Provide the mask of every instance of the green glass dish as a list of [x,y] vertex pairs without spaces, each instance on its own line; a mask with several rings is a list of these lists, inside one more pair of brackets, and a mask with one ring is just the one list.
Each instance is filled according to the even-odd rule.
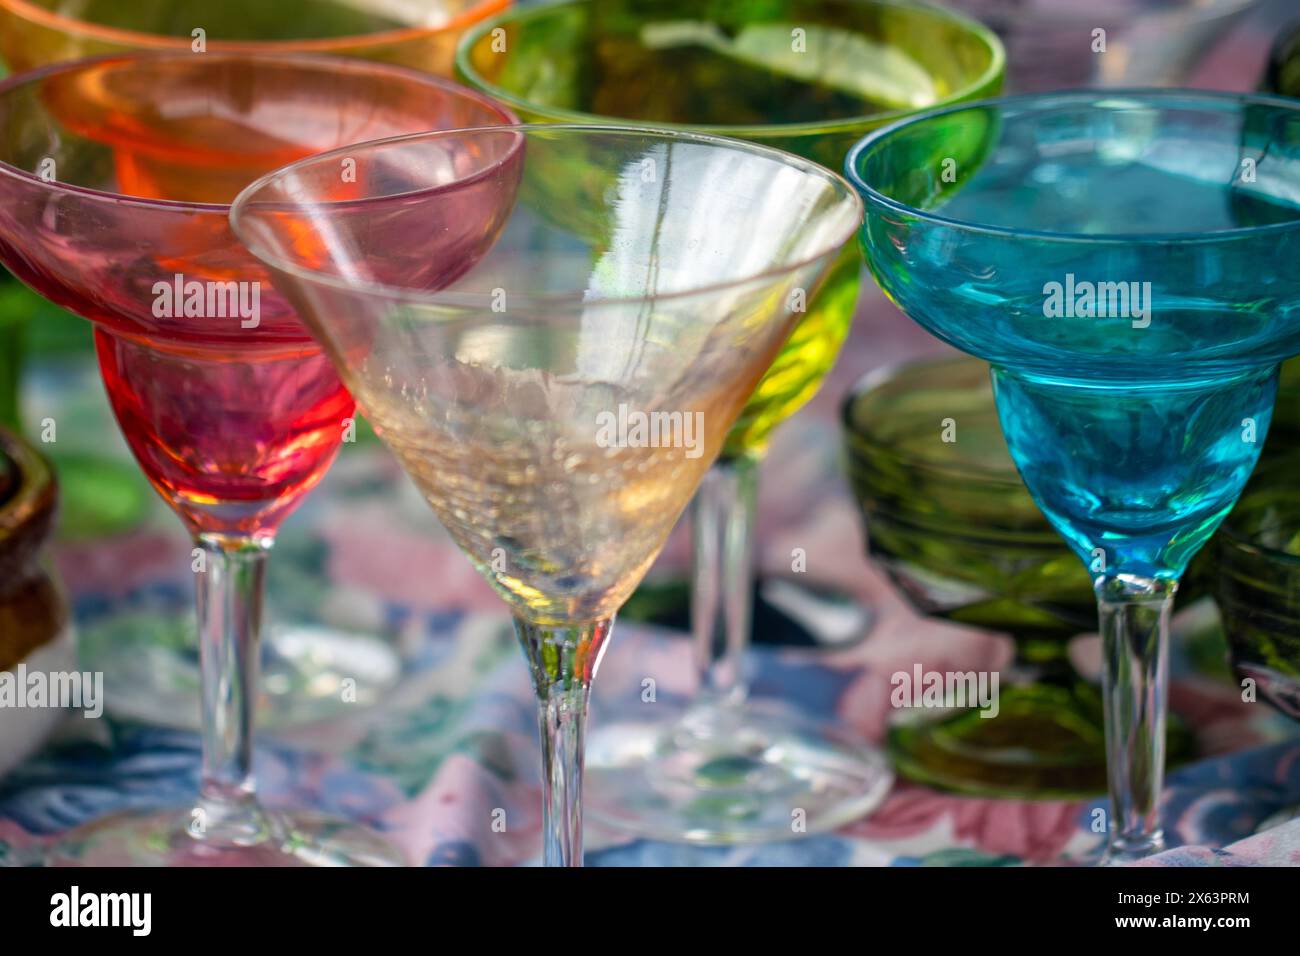
[[1214,588],[1233,667],[1240,680],[1252,679],[1257,696],[1291,718],[1300,720],[1300,499],[1296,487],[1296,476],[1300,474],[1300,449],[1292,448],[1290,453],[1272,457],[1262,462],[1233,512],[1215,537],[1213,550],[1219,571],[1214,580]]
[[[575,123],[619,119],[746,139],[787,150],[838,169],[847,150],[865,132],[921,109],[986,97],[1000,90],[1005,66],[1003,48],[991,30],[959,13],[922,4],[867,0],[564,0],[518,7],[468,29],[457,51],[456,70],[461,78],[507,104],[527,121]],[[838,70],[833,61],[854,59],[852,70]],[[791,49],[802,39],[803,54]]]
[[1253,679],[1257,696],[1291,718],[1300,719],[1300,487],[1300,361],[1292,360],[1282,366],[1273,422],[1256,470],[1238,503],[1212,540],[1205,572],[1216,599],[1233,669],[1239,679]]
[[[1106,791],[1103,715],[1099,689],[1076,671],[1067,652],[1071,638],[1095,630],[1095,597],[1088,573],[1039,511],[1019,477],[1001,434],[987,363],[960,357],[904,365],[868,375],[846,398],[842,419],[849,480],[867,528],[868,553],[920,614],[1009,635],[1014,642],[1014,661],[1002,676],[997,717],[985,719],[977,709],[940,711],[896,721],[889,731],[889,754],[899,772],[914,780],[960,792],[995,796],[1074,797]],[[1190,751],[1190,738],[1180,727],[1169,733],[1170,748],[1179,759]]]
[[[783,149],[837,170],[851,145],[868,131],[922,108],[981,98],[998,92],[1004,69],[1003,49],[993,32],[959,14],[929,6],[865,0],[568,0],[515,8],[468,29],[456,53],[457,77],[508,105],[526,122],[585,123],[623,122],[725,135]],[[851,323],[860,280],[859,253],[850,243],[731,432],[724,454],[731,457],[762,453],[774,428],[810,399],[833,364]]]
[[1300,23],[1292,23],[1279,34],[1273,44],[1260,85],[1261,90],[1294,97],[1300,96]]

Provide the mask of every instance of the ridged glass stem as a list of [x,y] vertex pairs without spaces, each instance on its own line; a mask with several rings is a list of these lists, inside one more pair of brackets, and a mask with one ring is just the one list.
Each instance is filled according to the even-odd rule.
[[1119,862],[1144,857],[1164,848],[1158,820],[1158,805],[1163,781],[1168,683],[1169,624],[1177,582],[1157,579],[1119,576],[1100,579],[1096,584],[1103,644],[1103,692],[1105,704],[1105,732],[1111,808],[1107,862]]
[[740,703],[748,694],[744,660],[751,636],[751,617],[754,564],[754,527],[757,503],[758,459],[750,455],[720,460],[705,474],[693,502],[693,580],[691,611],[695,664],[699,682],[698,705],[709,706]]
[[200,797],[188,829],[193,837],[220,845],[253,845],[273,836],[274,825],[256,802],[253,769],[252,731],[257,697],[264,576],[271,540],[200,536],[195,561],[201,678],[202,734],[202,773]]
[[589,689],[612,626],[612,619],[560,627],[541,626],[516,618],[515,629],[527,659],[539,707],[539,724],[543,763],[543,856],[545,866],[582,866],[582,790],[584,731]]

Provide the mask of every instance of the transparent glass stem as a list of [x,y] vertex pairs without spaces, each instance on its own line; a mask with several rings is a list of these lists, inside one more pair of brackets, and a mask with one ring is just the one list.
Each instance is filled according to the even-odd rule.
[[543,626],[515,618],[515,629],[527,659],[539,707],[539,725],[543,763],[543,857],[545,866],[582,866],[582,790],[584,731],[589,690],[612,627],[613,619],[563,626]]
[[222,846],[250,846],[275,836],[275,825],[255,800],[252,735],[257,695],[265,565],[272,543],[271,539],[233,538],[213,535],[198,537],[196,554],[197,610],[200,650],[202,726],[202,771],[200,796],[188,828],[194,838]]
[[692,503],[693,577],[691,612],[695,664],[699,686],[697,708],[739,704],[748,696],[745,661],[751,635],[751,618],[754,569],[754,530],[757,502],[758,458],[747,455],[719,460],[705,475]]
[[1099,579],[1096,585],[1103,643],[1103,692],[1105,704],[1105,733],[1111,809],[1107,862],[1122,862],[1147,856],[1163,849],[1163,836],[1159,826],[1158,811],[1164,771],[1168,682],[1169,624],[1177,581],[1121,575]]

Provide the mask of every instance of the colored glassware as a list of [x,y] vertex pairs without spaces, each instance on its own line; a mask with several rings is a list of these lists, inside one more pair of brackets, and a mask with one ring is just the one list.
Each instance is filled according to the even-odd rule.
[[1295,488],[1300,469],[1300,362],[1292,360],[1282,366],[1273,422],[1257,468],[1240,499],[1206,550],[1212,557],[1206,576],[1212,583],[1232,661],[1238,678],[1253,680],[1255,695],[1294,719],[1300,719],[1300,502]]
[[[92,55],[197,50],[275,55],[298,53],[335,54],[403,65],[450,77],[455,46],[466,27],[506,8],[509,0],[274,0],[131,0],[86,0],[72,4],[56,0],[0,0],[0,55],[19,71]],[[337,627],[282,602],[270,610],[264,651],[263,712],[265,725],[282,729],[354,712],[392,688],[403,675],[406,660],[389,635]],[[184,636],[194,629],[181,608],[166,602],[130,614],[114,613],[103,619],[82,622],[80,650],[86,665],[111,675],[111,708],[116,714],[155,723],[197,729],[197,719],[190,704],[198,679],[196,657]],[[125,531],[139,524],[149,509],[148,489],[133,468],[93,447],[74,447],[73,435],[47,447],[63,486],[60,535],[93,537]],[[0,269],[0,340],[19,336],[27,325],[26,354],[50,361],[50,330],[61,328],[75,336],[76,354],[92,350],[91,335],[79,336],[81,322],[40,301]],[[22,351],[9,354],[8,369],[0,366],[0,421],[17,394],[17,374],[26,362]],[[367,673],[378,695],[363,693],[357,702],[343,703],[344,681]],[[359,441],[371,435],[364,422],[358,422]],[[45,414],[29,407],[27,414],[36,422]]]
[[[715,133],[785,149],[833,168],[861,134],[922,106],[972,99],[997,92],[1004,62],[997,38],[971,20],[934,8],[859,0],[783,0],[762,4],[581,0],[522,7],[468,30],[457,54],[458,72],[466,81],[510,105],[525,120],[540,122],[620,122]],[[749,701],[746,659],[751,633],[757,471],[775,428],[811,398],[829,372],[849,331],[860,283],[860,255],[849,244],[741,414],[714,469],[704,478],[693,506],[694,558],[691,617],[700,692],[686,712],[659,705],[651,720],[608,725],[593,737],[591,751],[592,814],[603,821],[661,839],[730,843],[780,839],[828,829],[868,812],[888,789],[889,775],[877,752],[846,734],[771,702]],[[794,809],[801,811],[802,828],[790,826]]]
[[[864,516],[870,553],[918,613],[1012,637],[1015,656],[1001,671],[999,709],[991,719],[976,705],[936,713],[910,713],[889,728],[889,752],[893,765],[910,779],[964,793],[1038,798],[1091,796],[1107,789],[1101,692],[1077,671],[1069,655],[1070,640],[1095,628],[1096,604],[1089,575],[1041,513],[1017,473],[1001,433],[986,363],[960,357],[902,365],[869,375],[848,395],[843,410],[846,456],[852,489]],[[1172,761],[1190,753],[1191,736],[1171,720],[1167,744]],[[1190,598],[1185,581],[1179,598]]]
[[334,822],[264,812],[253,795],[251,733],[256,688],[263,573],[279,523],[323,475],[350,426],[354,405],[319,346],[228,229],[227,203],[252,177],[304,156],[369,137],[439,127],[511,122],[511,116],[486,98],[432,77],[394,67],[313,57],[260,58],[186,53],[120,57],[58,65],[12,78],[0,88],[0,258],[25,284],[94,323],[97,351],[109,399],[131,449],[151,483],[193,534],[201,660],[204,758],[201,794],[192,814],[170,811],[106,818],[70,835],[57,851],[72,862],[376,862],[391,858],[378,839]]
[[1278,36],[1272,47],[1260,86],[1261,90],[1294,97],[1300,96],[1300,25],[1293,24]]
[[1300,515],[1295,492],[1295,476],[1300,468],[1300,455],[1294,451],[1263,463],[1214,541],[1218,572],[1214,577],[1216,597],[1237,677],[1253,681],[1254,699],[1264,700],[1291,718],[1300,720]]
[[1196,93],[1115,91],[1029,96],[929,113],[869,137],[852,150],[845,166],[869,204],[862,240],[875,278],[903,311],[942,339],[991,363],[998,411],[1011,455],[1036,502],[1094,578],[1103,636],[1103,689],[1112,811],[1108,860],[1139,858],[1162,846],[1157,805],[1163,777],[1169,614],[1185,565],[1230,510],[1255,464],[1272,412],[1279,362],[1300,350],[1300,279],[1287,264],[1300,246],[1300,206],[1292,202],[1300,142],[1300,107],[1285,100]]
[[[1213,540],[1210,574],[1236,676],[1253,681],[1257,697],[1294,719],[1300,719],[1300,574],[1300,510],[1297,506],[1296,484],[1300,469],[1300,359],[1283,363],[1270,433],[1258,466],[1242,497]],[[1294,97],[1300,96],[1300,28],[1293,24],[1279,35],[1271,51],[1260,89]]]
[[100,55],[147,51],[195,51],[201,42],[202,51],[269,54],[310,53],[352,56],[411,67],[449,77],[456,44],[468,26],[505,8],[510,0],[435,0],[399,5],[371,0],[280,0],[271,4],[257,0],[132,0],[85,0],[70,7],[61,0],[0,0],[0,54],[15,73],[54,62]]
[[[114,534],[133,528],[143,520],[148,510],[148,489],[137,472],[121,462],[83,449],[72,449],[67,441],[60,443],[45,443],[44,451],[58,474],[60,483],[60,534],[65,537],[83,534]],[[76,352],[91,350],[91,335],[81,328],[79,320],[36,295],[0,265],[0,425],[21,433],[25,423],[22,395],[26,357],[31,352],[46,350],[60,352],[66,347]],[[0,81],[8,74],[0,61]]]
[[577,126],[528,126],[401,138],[356,149],[357,180],[350,192],[337,190],[338,153],[298,163],[249,186],[231,209],[233,229],[272,269],[334,359],[350,389],[458,544],[511,608],[538,694],[544,768],[544,857],[549,865],[581,863],[581,785],[586,698],[616,612],[648,569],[747,399],[794,326],[793,304],[821,280],[860,220],[861,204],[841,178],[798,157],[742,143],[678,132]]

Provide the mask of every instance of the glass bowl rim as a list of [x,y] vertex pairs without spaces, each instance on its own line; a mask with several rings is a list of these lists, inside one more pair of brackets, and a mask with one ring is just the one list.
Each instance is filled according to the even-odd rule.
[[[471,66],[469,50],[494,29],[507,25],[519,24],[530,18],[544,15],[558,8],[598,4],[599,0],[546,0],[542,2],[511,7],[468,28],[458,42],[455,58],[456,71],[474,88],[481,90],[513,108],[547,114],[566,124],[607,124],[613,121],[637,122],[614,116],[541,106],[487,81]],[[991,56],[989,65],[980,75],[962,88],[942,98],[933,106],[949,106],[992,92],[991,87],[1000,84],[1005,74],[1006,54],[1000,38],[981,22],[957,10],[910,0],[858,0],[862,6],[901,8],[910,13],[921,13],[960,27],[983,44]],[[832,121],[813,121],[779,124],[718,124],[654,123],[656,128],[746,139],[825,135],[856,132],[910,116],[918,110],[903,108]],[[855,0],[838,0],[848,5]]]
[[[342,57],[313,53],[272,54],[229,51],[215,51],[203,55],[202,63],[233,60],[241,62],[258,61],[281,65],[300,63],[328,69],[332,72],[349,71],[358,74],[387,74],[419,81],[426,86],[436,87],[458,98],[469,99],[501,115],[505,121],[502,126],[517,126],[517,119],[507,107],[481,92],[440,76],[400,65],[351,57]],[[9,177],[61,194],[70,194],[90,200],[149,209],[227,214],[233,203],[211,203],[141,197],[52,180],[48,181],[0,158],[0,178]],[[55,62],[32,70],[0,78],[0,100],[17,89],[57,74],[69,74],[114,62],[138,63],[182,61],[193,62],[196,55],[187,52],[164,50],[160,51],[137,51]]]
[[[517,134],[591,133],[622,137],[651,137],[661,140],[686,141],[756,154],[820,177],[837,187],[855,210],[854,224],[822,249],[792,262],[745,276],[658,295],[591,297],[582,290],[540,294],[511,294],[511,300],[532,309],[619,306],[650,301],[668,302],[743,288],[798,271],[845,248],[862,223],[863,202],[851,184],[839,174],[797,154],[748,141],[688,131],[622,125],[566,124],[542,123],[428,131],[382,138],[337,148],[309,156],[265,174],[245,187],[231,202],[229,218],[232,231],[250,253],[270,267],[312,284],[398,301],[436,307],[480,310],[490,307],[495,297],[488,293],[466,292],[432,292],[386,284],[349,281],[283,261],[279,256],[266,256],[260,246],[246,241],[240,222],[253,194],[271,182],[312,163],[330,163],[359,152],[411,141],[513,131]],[[505,160],[498,160],[488,166],[446,184],[418,192],[429,192],[458,187],[488,173]],[[368,203],[372,198],[331,203],[339,207]]]
[[905,373],[974,361],[986,365],[990,364],[969,355],[942,355],[904,359],[881,366],[864,374],[850,387],[840,405],[840,423],[848,443],[863,445],[882,452],[899,462],[934,474],[1010,488],[1023,486],[1023,481],[1014,469],[1010,472],[997,471],[977,464],[961,466],[924,460],[901,454],[891,445],[881,441],[856,426],[852,416],[855,404],[886,384],[900,380]]
[[1300,215],[1288,221],[1205,232],[1087,234],[1012,228],[953,218],[916,208],[886,195],[864,181],[859,171],[861,158],[870,151],[885,147],[888,139],[913,125],[929,122],[966,110],[999,109],[1031,102],[1041,111],[1047,104],[1132,99],[1145,102],[1160,101],[1208,104],[1268,105],[1300,117],[1300,101],[1283,96],[1231,91],[1151,87],[1111,88],[1085,88],[1047,92],[1034,92],[989,98],[921,111],[865,135],[848,151],[843,168],[845,175],[863,195],[867,205],[936,226],[966,233],[1013,239],[1030,239],[1065,244],[1143,246],[1178,244],[1210,244],[1300,230]]
[[1261,544],[1252,536],[1233,528],[1226,519],[1217,532],[1233,549],[1266,561],[1271,564],[1281,565],[1300,571],[1300,556]]
[[[410,26],[364,34],[352,34],[342,37],[266,41],[244,40],[236,41],[208,40],[210,52],[233,53],[284,53],[305,52],[326,53],[335,50],[371,46],[384,46],[458,30],[507,7],[513,0],[480,0],[471,7],[437,26]],[[0,0],[0,8],[24,19],[62,32],[104,42],[119,43],[147,50],[166,51],[190,50],[193,40],[101,25],[46,9],[26,0]]]

